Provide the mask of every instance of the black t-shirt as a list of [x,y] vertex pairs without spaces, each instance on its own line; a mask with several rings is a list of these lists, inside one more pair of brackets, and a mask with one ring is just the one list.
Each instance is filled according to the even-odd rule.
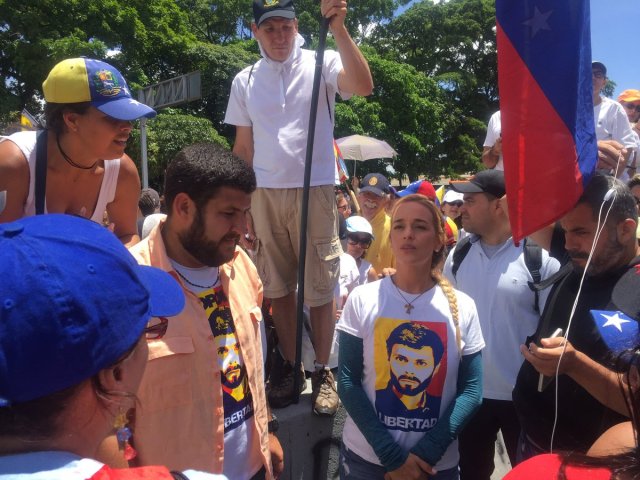
[[[560,375],[558,381],[558,420],[554,440],[554,449],[586,451],[608,427],[628,419],[602,405],[567,375]],[[570,329],[568,338],[576,350],[580,351],[601,364],[611,365],[611,354],[602,340],[589,311],[593,309],[605,310],[611,307],[611,295],[616,282],[630,268],[626,266],[598,277],[586,277]],[[538,446],[549,449],[555,410],[555,378],[541,394],[537,390],[539,374],[529,362],[525,361],[519,372],[513,394],[513,398],[523,430]],[[569,316],[578,290],[581,275],[572,271],[568,276],[556,285],[548,300],[540,323],[542,331],[537,332],[535,341],[539,344],[538,338],[548,337],[558,328],[562,328],[566,333]],[[632,264],[640,263],[640,258],[635,258]]]

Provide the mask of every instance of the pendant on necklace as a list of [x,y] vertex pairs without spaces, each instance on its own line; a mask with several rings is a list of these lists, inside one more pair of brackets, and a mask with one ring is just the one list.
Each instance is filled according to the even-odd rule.
[[405,310],[407,314],[411,314],[411,311],[415,308],[412,304],[408,303],[404,305]]

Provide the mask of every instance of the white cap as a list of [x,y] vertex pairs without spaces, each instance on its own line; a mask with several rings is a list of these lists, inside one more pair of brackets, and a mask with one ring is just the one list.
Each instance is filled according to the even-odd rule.
[[450,190],[446,191],[443,197],[442,203],[452,203],[456,201],[463,201],[463,194],[455,191],[453,190]]
[[361,216],[351,216],[346,219],[346,226],[348,232],[357,233],[366,233],[370,235],[374,238],[371,225],[368,220]]

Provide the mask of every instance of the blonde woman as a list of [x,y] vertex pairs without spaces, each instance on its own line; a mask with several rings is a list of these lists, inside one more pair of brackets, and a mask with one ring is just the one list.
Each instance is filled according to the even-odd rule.
[[377,282],[357,287],[348,299],[338,326],[340,338],[338,393],[348,413],[344,429],[340,471],[341,479],[377,479],[402,480],[434,478],[440,480],[458,478],[457,434],[480,405],[482,393],[481,351],[484,345],[474,303],[468,296],[453,289],[435,267],[443,259],[445,238],[442,217],[435,204],[422,195],[409,195],[399,200],[392,213],[390,239],[397,266],[396,273]]

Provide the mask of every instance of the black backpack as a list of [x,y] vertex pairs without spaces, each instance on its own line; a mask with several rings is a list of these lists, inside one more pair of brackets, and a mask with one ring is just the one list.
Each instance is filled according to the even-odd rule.
[[[524,261],[527,268],[532,277],[533,281],[528,283],[529,288],[534,292],[534,303],[533,308],[536,313],[540,314],[539,303],[539,288],[535,288],[541,281],[542,253],[542,248],[531,240],[525,238],[523,241]],[[457,279],[456,275],[461,263],[468,253],[472,245],[470,236],[466,236],[456,244],[453,255],[451,268],[453,277]]]

